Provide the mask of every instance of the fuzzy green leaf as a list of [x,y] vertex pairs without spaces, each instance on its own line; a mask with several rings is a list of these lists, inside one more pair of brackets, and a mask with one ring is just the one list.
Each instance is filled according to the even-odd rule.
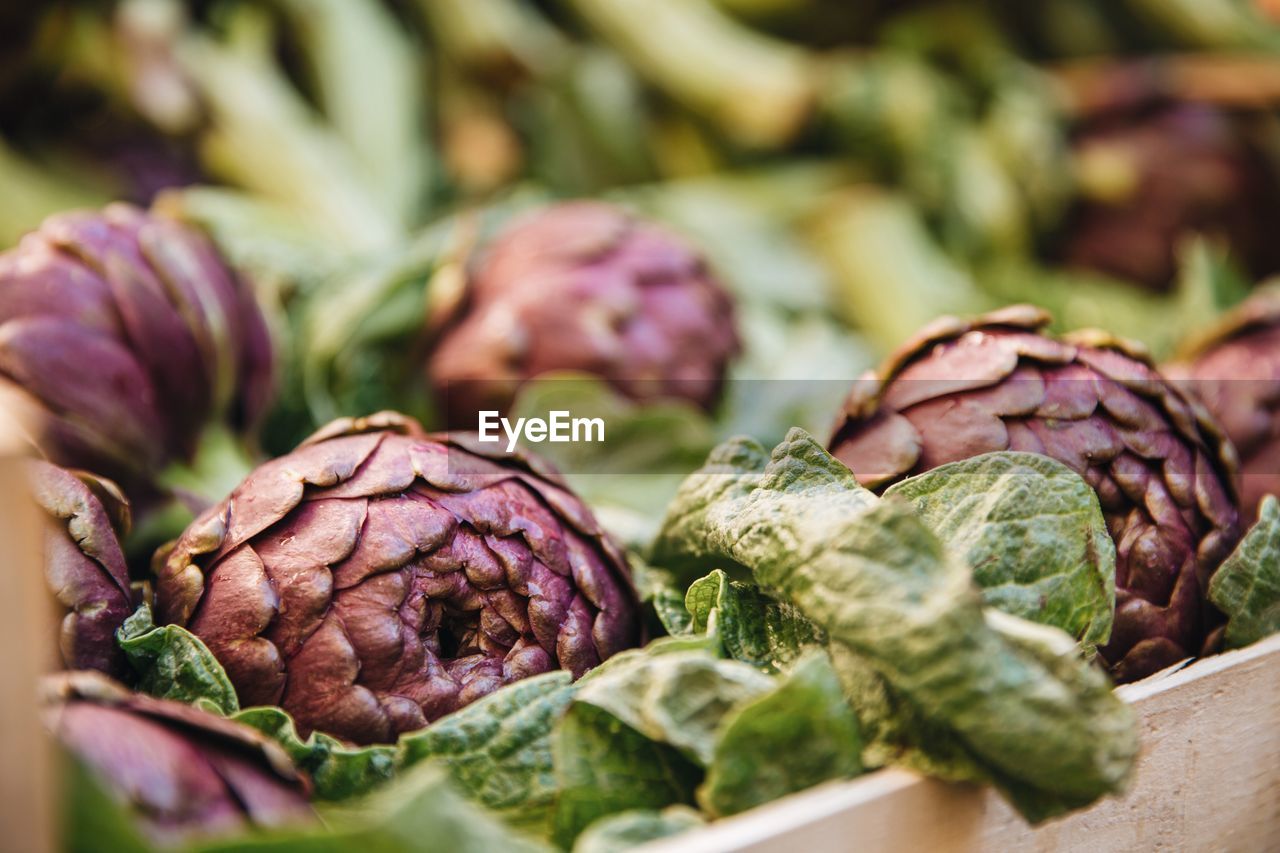
[[195,704],[211,705],[213,710],[226,715],[240,710],[236,692],[221,664],[198,637],[177,625],[155,626],[149,605],[143,603],[125,622],[118,633],[117,640],[137,674],[137,689],[152,696]]
[[702,807],[713,815],[732,815],[828,780],[861,774],[861,739],[856,717],[842,693],[841,684],[825,652],[814,651],[801,658],[770,693],[736,708],[722,724],[707,777],[697,796]]
[[667,838],[704,825],[706,820],[695,810],[682,806],[674,806],[661,810],[633,810],[610,816],[594,822],[578,839],[573,848],[573,853],[622,853],[647,842]]
[[560,793],[554,818],[554,839],[561,847],[569,847],[580,833],[599,818],[635,809],[660,809],[677,804],[691,804],[703,771],[673,747],[652,741],[600,707],[584,703],[573,705],[552,734],[553,754]]
[[885,496],[905,499],[934,533],[973,568],[973,576],[989,605],[1028,620],[1058,627],[1080,640],[1086,651],[1108,642],[1115,605],[1115,551],[1095,492],[1074,470],[1041,454],[997,452],[951,463],[891,486]]
[[395,771],[395,747],[382,745],[363,747],[350,746],[324,733],[314,732],[304,741],[300,736],[290,715],[276,706],[249,708],[233,715],[232,720],[251,726],[279,743],[297,766],[311,776],[316,799],[337,801],[365,794],[393,778]]
[[439,720],[420,732],[401,737],[400,744],[403,763],[410,765],[427,759],[446,766],[455,784],[472,799],[493,810],[513,825],[546,834],[557,793],[551,750],[550,734],[576,692],[568,672],[556,671],[515,682]]
[[1231,555],[1221,566],[1210,581],[1208,593],[1211,601],[1229,617],[1223,640],[1228,649],[1246,646],[1280,630],[1280,505],[1275,496],[1267,495],[1261,504],[1257,521]]
[[792,606],[764,594],[756,585],[733,580],[723,571],[718,569],[690,585],[684,601],[685,607],[691,619],[690,628],[695,632],[707,632],[712,620],[726,654],[730,657],[770,671],[779,669],[799,657],[804,648],[824,642],[823,634]]

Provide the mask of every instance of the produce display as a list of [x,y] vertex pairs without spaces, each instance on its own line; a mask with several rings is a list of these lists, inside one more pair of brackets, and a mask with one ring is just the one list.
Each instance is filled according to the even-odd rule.
[[788,796],[893,768],[993,791],[1020,822],[1037,827],[1133,789],[1151,731],[1120,686],[1190,667],[1280,633],[1280,290],[1280,249],[1280,20],[1268,4],[1219,0],[1052,0],[1043,4],[800,0],[110,0],[59,0],[0,9],[0,402],[29,457],[19,464],[39,513],[41,579],[13,547],[8,588],[44,596],[57,623],[24,639],[53,668],[37,691],[56,762],[57,842],[70,851],[618,851],[704,831]]

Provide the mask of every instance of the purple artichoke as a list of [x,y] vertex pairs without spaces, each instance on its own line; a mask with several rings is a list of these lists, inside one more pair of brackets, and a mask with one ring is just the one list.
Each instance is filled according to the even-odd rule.
[[0,258],[0,402],[21,417],[33,441],[52,462],[112,477],[136,504],[154,496],[153,477],[171,462],[190,459],[207,424],[225,417],[238,427],[249,427],[263,411],[271,391],[271,354],[264,321],[248,287],[224,264],[206,238],[176,222],[127,205],[113,204],[101,211],[55,215]]
[[243,705],[278,704],[291,713],[304,733],[316,729],[359,743],[388,742],[517,679],[560,667],[577,676],[640,640],[638,607],[625,558],[583,506],[536,457],[490,456],[462,436],[429,435],[404,415],[384,413],[363,419],[341,419],[322,429],[292,453],[261,466],[224,501],[197,520],[167,554],[158,555],[157,609],[161,621],[182,624],[202,638],[226,668]]
[[118,684],[93,673],[80,672],[48,677],[45,685],[48,706],[45,720],[57,739],[104,783],[103,788],[130,808],[151,840],[172,845],[199,835],[230,833],[251,827],[272,827],[315,820],[308,802],[310,782],[296,770],[282,749],[257,731],[185,704],[134,694]]
[[29,462],[30,479],[36,504],[52,519],[45,538],[45,575],[50,588],[64,612],[60,630],[60,646],[63,662],[69,669],[93,669],[118,677],[127,672],[127,664],[114,635],[134,608],[126,562],[119,543],[129,524],[129,506],[113,483],[82,472],[72,472],[42,461]]
[[574,202],[554,205],[527,216],[499,236],[480,259],[458,304],[440,322],[440,335],[428,367],[429,377],[453,424],[474,429],[477,410],[505,411],[521,382],[551,371],[580,371],[606,379],[617,391],[635,399],[685,398],[706,409],[718,400],[728,362],[739,352],[731,297],[708,271],[705,260],[679,237],[603,202]]
[[1177,103],[1102,116],[1083,128],[1073,144],[1082,169],[1086,198],[1074,213],[1061,248],[1062,261],[1071,266],[1094,270],[1160,290],[1168,289],[1176,279],[1178,243],[1188,235],[1200,233],[1223,240],[1237,258],[1258,277],[1280,269],[1280,252],[1271,236],[1280,224],[1280,206],[1275,203],[1280,186],[1257,151],[1247,144],[1239,127],[1226,115],[1210,106]]
[[1199,404],[1156,372],[1145,355],[1131,345],[1088,331],[1058,340],[1039,333],[1050,317],[1032,306],[1014,306],[970,322],[945,317],[928,326],[892,356],[877,378],[855,384],[829,445],[832,453],[853,470],[863,484],[876,489],[945,463],[993,451],[1013,450],[1045,454],[1073,468],[1095,489],[1117,550],[1116,613],[1110,642],[1100,651],[1118,681],[1132,681],[1200,651],[1213,615],[1203,596],[1208,580],[1238,540],[1234,452]]
[[1247,519],[1255,518],[1262,498],[1268,494],[1280,495],[1280,290],[1261,290],[1229,314],[1185,350],[1179,362],[1167,366],[1166,373],[1185,382],[1188,390],[1195,393],[1220,423],[1241,458],[1241,510]]

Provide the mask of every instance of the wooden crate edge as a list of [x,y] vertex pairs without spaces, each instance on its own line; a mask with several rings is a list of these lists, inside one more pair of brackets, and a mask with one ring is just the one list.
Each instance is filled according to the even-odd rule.
[[9,413],[0,410],[0,553],[6,580],[0,600],[0,648],[5,649],[5,687],[0,693],[0,832],[3,836],[2,848],[43,853],[54,849],[55,784],[49,746],[38,719],[37,680],[50,666],[41,651],[50,645],[44,640],[51,635],[49,596],[45,588],[40,553],[43,520],[31,500],[22,464],[29,445]]

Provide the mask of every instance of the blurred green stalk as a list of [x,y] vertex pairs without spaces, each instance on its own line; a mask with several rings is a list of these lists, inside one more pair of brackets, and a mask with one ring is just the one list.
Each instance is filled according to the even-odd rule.
[[683,106],[708,117],[735,141],[750,147],[778,147],[793,138],[808,120],[821,85],[821,62],[801,48],[759,34],[733,20],[706,0],[566,0],[599,35],[620,51],[641,74]]

